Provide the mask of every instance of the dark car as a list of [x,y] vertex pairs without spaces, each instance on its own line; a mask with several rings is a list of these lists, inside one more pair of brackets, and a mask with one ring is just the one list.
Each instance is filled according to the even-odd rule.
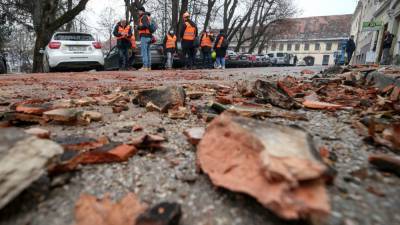
[[[152,67],[155,68],[164,68],[165,64],[166,58],[164,54],[163,45],[161,44],[152,44],[150,50],[151,48],[151,57]],[[117,47],[113,47],[110,52],[106,55],[105,60],[105,70],[118,70],[119,68],[119,56],[118,49]],[[137,44],[137,48],[134,51],[135,55],[134,60],[133,62],[130,62],[134,68],[141,68],[143,64],[141,53],[140,44]]]
[[0,74],[6,74],[7,72],[7,67],[6,58],[4,56],[0,55]]

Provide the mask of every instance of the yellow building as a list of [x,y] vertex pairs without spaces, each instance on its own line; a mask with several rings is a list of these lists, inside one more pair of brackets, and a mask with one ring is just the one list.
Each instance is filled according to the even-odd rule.
[[357,47],[353,64],[375,63],[379,63],[382,55],[382,48],[384,36],[384,32],[388,31],[395,36],[390,53],[395,64],[400,64],[400,42],[399,44],[400,31],[399,27],[400,21],[400,0],[360,0],[352,19],[352,28],[351,30],[352,34],[356,36],[356,43]]
[[338,15],[334,16],[326,16],[302,18],[291,19],[291,26],[283,33],[273,38],[268,45],[268,53],[287,53],[295,55],[300,60],[304,59],[310,65],[333,65],[335,62],[335,56],[341,53],[341,44],[346,42],[349,37],[352,15]]

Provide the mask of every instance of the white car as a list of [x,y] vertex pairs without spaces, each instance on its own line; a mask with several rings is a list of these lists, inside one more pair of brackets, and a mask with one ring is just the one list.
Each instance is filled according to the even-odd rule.
[[44,72],[50,72],[55,70],[68,69],[85,69],[89,70],[91,69],[104,70],[104,58],[101,43],[95,40],[95,39],[91,34],[83,33],[62,32],[58,32],[53,35],[51,40],[43,52],[43,66]]
[[230,56],[234,57],[237,57],[239,55],[237,53],[231,50],[227,50],[227,56],[232,57]]

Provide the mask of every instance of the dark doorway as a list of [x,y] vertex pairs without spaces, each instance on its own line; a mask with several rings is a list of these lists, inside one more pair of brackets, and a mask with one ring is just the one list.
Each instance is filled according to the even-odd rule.
[[308,56],[304,58],[304,60],[307,66],[313,66],[315,63],[315,58],[311,56]]

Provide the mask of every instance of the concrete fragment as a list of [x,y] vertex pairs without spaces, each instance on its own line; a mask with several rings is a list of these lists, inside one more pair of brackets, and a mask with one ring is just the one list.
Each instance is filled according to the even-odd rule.
[[143,107],[147,107],[148,103],[150,102],[158,109],[165,114],[170,109],[176,109],[179,107],[185,107],[185,91],[182,87],[176,86],[170,86],[168,87],[164,87],[139,91],[138,95],[134,98],[133,103],[139,105]]
[[314,218],[325,218],[330,212],[329,198],[325,189],[324,179],[328,169],[322,162],[320,157],[313,144],[311,137],[301,129],[294,127],[290,127],[222,114],[209,125],[203,138],[197,148],[197,155],[201,169],[210,176],[212,182],[216,185],[234,191],[248,194],[281,217],[287,219]]
[[184,131],[184,135],[186,136],[188,140],[191,144],[196,145],[200,142],[203,137],[205,133],[205,128],[201,127],[194,127],[196,128],[191,128]]
[[77,120],[78,112],[77,110],[73,109],[68,109],[65,108],[61,109],[57,109],[45,112],[46,113],[43,113],[44,118],[49,121],[64,122],[73,122]]
[[37,138],[38,137],[31,136],[20,130],[13,128],[7,128],[5,129],[0,129],[0,175],[1,179],[0,186],[0,209],[2,208],[32,183],[45,173],[46,169],[45,168],[54,157],[61,154],[63,150],[61,146],[51,141]]

